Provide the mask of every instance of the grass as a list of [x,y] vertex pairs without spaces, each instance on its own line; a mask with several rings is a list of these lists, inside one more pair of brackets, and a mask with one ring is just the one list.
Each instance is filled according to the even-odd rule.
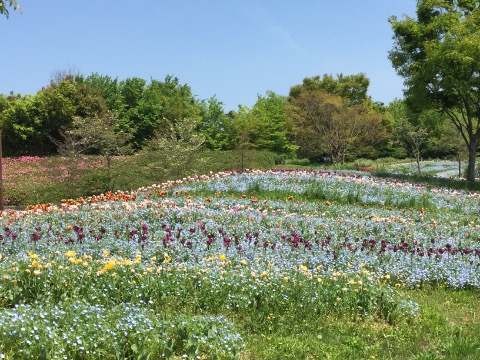
[[255,338],[254,352],[258,359],[327,359],[477,359],[480,353],[480,341],[478,337],[480,330],[480,322],[477,315],[480,308],[478,293],[470,291],[453,291],[438,289],[421,289],[407,292],[409,296],[420,304],[422,311],[422,316],[412,324],[404,323],[392,325],[376,322],[356,322],[345,319],[332,318],[314,319],[300,331],[295,331],[295,336],[289,335],[289,327],[273,336],[268,337],[260,336]]

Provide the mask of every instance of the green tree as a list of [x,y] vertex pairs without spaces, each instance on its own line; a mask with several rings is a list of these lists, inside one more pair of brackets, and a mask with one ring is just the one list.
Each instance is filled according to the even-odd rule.
[[161,159],[161,165],[164,178],[180,176],[186,172],[195,157],[202,148],[205,142],[205,137],[197,132],[198,123],[196,119],[183,118],[168,122],[165,127],[155,133],[155,136],[149,140],[147,151],[156,155],[155,157]]
[[296,141],[300,148],[300,154],[310,158],[315,158],[328,154],[334,162],[344,162],[348,153],[357,145],[368,144],[372,146],[385,139],[386,133],[380,114],[370,109],[363,104],[350,106],[346,100],[339,96],[319,90],[303,91],[297,96],[290,99],[288,110],[289,115],[294,125]]
[[[130,145],[131,133],[121,130],[118,125],[118,122],[110,112],[102,113],[104,114],[85,117],[76,116],[70,129],[66,131],[63,144],[65,149],[72,155],[87,151],[91,154],[99,154],[104,158],[106,167],[107,190],[113,191],[113,177],[111,164],[114,156],[131,154],[132,150]],[[57,143],[60,151],[61,145]]]
[[200,112],[201,119],[198,130],[205,138],[205,143],[206,147],[212,150],[230,150],[234,148],[236,143],[236,130],[234,126],[233,118],[224,113],[223,103],[218,100],[213,96],[206,101],[202,102]]
[[427,129],[419,125],[416,126],[411,124],[407,119],[401,119],[397,124],[397,135],[400,141],[410,155],[414,157],[417,165],[417,171],[420,175],[421,169],[420,164],[421,156],[424,151],[425,147],[429,137],[429,133]]
[[19,97],[10,102],[10,105],[3,110],[2,115],[2,125],[4,152],[5,155],[24,155],[29,154],[37,148],[37,145],[41,140],[40,134],[41,130],[41,123],[35,118],[34,113],[36,107],[34,96],[26,96],[24,97]]
[[232,113],[234,120],[235,125],[238,138],[237,140],[243,144],[247,144],[251,148],[257,147],[256,142],[257,137],[259,132],[258,125],[255,118],[251,108],[243,105],[239,105],[238,110]]
[[2,94],[0,94],[0,120],[1,118],[1,113],[6,109],[9,107],[9,102],[8,97]]
[[362,73],[354,75],[344,75],[340,72],[335,79],[334,75],[325,74],[322,78],[318,75],[310,78],[305,78],[302,84],[291,87],[289,96],[294,98],[300,95],[304,91],[321,91],[339,96],[348,100],[349,105],[362,104],[367,98],[367,93],[370,82],[367,76]]
[[394,46],[388,55],[398,74],[404,78],[407,99],[411,107],[420,110],[428,108],[437,108],[447,115],[461,135],[468,150],[467,180],[472,183],[475,179],[476,154],[478,149],[480,136],[480,29],[480,2],[471,0],[418,0],[417,5],[416,18],[406,17],[400,20],[395,17],[389,18],[394,34]]
[[[375,108],[381,115],[383,120],[383,124],[385,128],[387,133],[387,137],[380,148],[378,149],[378,153],[379,157],[391,157],[398,158],[405,157],[404,149],[398,147],[396,135],[396,120],[402,118],[406,118],[402,113],[404,102],[403,100],[395,99],[386,106],[382,103],[375,103]],[[401,104],[399,112],[398,105]],[[400,111],[401,115],[397,115]]]
[[252,108],[252,114],[257,125],[257,133],[255,142],[258,148],[268,150],[273,152],[292,155],[296,151],[298,147],[291,143],[289,139],[289,134],[290,126],[286,114],[286,108],[287,98],[277,94],[272,91],[267,91],[266,96],[262,96],[258,95],[257,101]]
[[120,82],[120,93],[122,97],[123,103],[123,110],[127,111],[138,107],[143,97],[145,90],[146,84],[146,80],[139,78],[135,77],[133,78],[128,78],[125,80]]
[[[450,152],[444,145],[445,139],[439,141],[443,137],[444,129],[444,124],[446,117],[440,112],[434,109],[426,109],[422,111],[412,111],[407,102],[403,99],[396,99],[387,106],[386,111],[391,118],[392,122],[389,132],[396,141],[401,143],[401,148],[408,150],[409,145],[406,146],[405,137],[399,135],[399,127],[403,128],[402,132],[405,133],[404,120],[410,124],[411,129],[423,129],[422,132],[429,133],[422,142],[422,154],[426,154],[430,157],[443,157]],[[403,156],[397,152],[397,157]],[[412,151],[408,151],[414,158]]]
[[119,114],[123,108],[123,100],[118,79],[117,78],[113,78],[107,75],[101,75],[97,73],[93,73],[86,77],[79,75],[75,79],[78,83],[82,83],[86,85],[86,87],[93,95],[102,97],[104,99],[109,111]]
[[178,79],[168,75],[163,82],[157,80],[153,80],[147,85],[145,80],[138,78],[130,78],[120,83],[120,90],[123,100],[123,106],[119,116],[123,129],[131,129],[134,135],[133,140],[133,145],[138,149],[142,147],[145,142],[153,137],[156,132],[169,125],[169,123],[178,119],[190,118],[196,121],[200,120],[200,106],[193,95],[189,86],[180,84]]
[[237,128],[238,139],[241,147],[251,149],[268,150],[276,153],[292,155],[298,148],[289,139],[291,126],[286,115],[286,108],[287,98],[279,95],[269,90],[265,96],[258,95],[257,101],[251,109],[245,106],[239,106],[238,112],[234,113],[235,125]]
[[19,4],[16,1],[12,0],[0,0],[0,14],[5,15],[8,19],[9,15],[9,7],[13,7],[14,12],[16,10],[18,10],[19,12],[23,12],[22,11]]
[[56,150],[50,139],[62,140],[58,129],[70,127],[75,116],[86,117],[97,115],[101,116],[107,110],[104,101],[100,96],[93,96],[85,86],[76,82],[70,76],[59,83],[52,83],[46,88],[31,96],[13,98],[10,106],[4,111],[2,125],[4,130],[6,149],[12,154],[49,154]]
[[195,122],[200,120],[199,114],[200,112],[200,107],[188,84],[181,84],[179,78],[169,75],[168,74],[163,82],[152,80],[150,86],[156,90],[160,97],[164,110],[162,114],[163,118],[173,122],[173,119],[185,119],[190,118]]
[[462,173],[462,161],[465,161],[468,157],[467,149],[464,144],[461,134],[457,130],[452,122],[448,120],[443,122],[443,127],[441,137],[439,138],[438,145],[440,149],[457,161],[458,165],[458,177],[461,178],[463,174]]

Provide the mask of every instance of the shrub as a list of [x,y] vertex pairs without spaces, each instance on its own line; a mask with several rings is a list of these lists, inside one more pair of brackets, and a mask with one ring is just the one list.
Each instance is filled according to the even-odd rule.
[[302,158],[300,159],[288,159],[286,162],[286,164],[302,166],[309,166],[310,164],[310,160],[307,158]]

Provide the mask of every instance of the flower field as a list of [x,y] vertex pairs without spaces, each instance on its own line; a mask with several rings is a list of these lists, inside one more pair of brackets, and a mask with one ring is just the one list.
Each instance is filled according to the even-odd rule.
[[[426,161],[421,161],[420,164],[421,169],[421,173],[424,174],[441,178],[458,178],[459,174],[459,165],[457,161],[437,160],[430,160]],[[409,163],[398,163],[390,165],[385,167],[385,171],[388,171],[393,173],[408,174],[416,174],[418,170],[416,162],[411,162]],[[466,164],[461,167],[461,172],[464,172]]]
[[16,206],[46,201],[48,199],[57,198],[60,194],[71,193],[79,188],[85,188],[78,180],[82,178],[81,173],[86,174],[102,167],[102,158],[97,156],[81,157],[73,159],[58,157],[18,156],[20,157],[6,157],[2,159],[3,172],[4,204],[11,206]]
[[[372,178],[361,172],[297,171],[277,171],[220,172],[146,187],[130,193],[109,193],[86,198],[64,200],[60,205],[45,204],[2,214],[0,236],[0,359],[173,359],[177,358],[222,359],[268,358],[252,350],[257,339],[273,337],[286,329],[301,337],[303,328],[311,332],[325,319],[391,328],[415,326],[424,315],[422,306],[408,295],[419,289],[478,292],[480,287],[480,194],[422,186],[399,181]],[[365,345],[349,355],[353,358],[374,358],[385,354],[381,348]],[[317,348],[304,350],[314,358],[326,358],[330,350],[322,347],[323,337],[315,334]],[[480,343],[472,343],[473,351],[480,351]],[[290,358],[307,358],[298,353]]]

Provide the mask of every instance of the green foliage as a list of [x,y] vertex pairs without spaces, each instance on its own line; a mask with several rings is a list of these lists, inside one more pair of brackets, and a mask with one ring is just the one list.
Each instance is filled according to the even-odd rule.
[[2,14],[6,16],[8,19],[9,15],[9,11],[8,7],[13,7],[14,12],[16,10],[20,11],[18,12],[22,12],[22,11],[19,4],[14,0],[0,0],[0,14]]
[[139,106],[144,94],[146,82],[144,79],[133,77],[135,78],[129,78],[125,80],[120,83],[120,91],[122,98],[124,106],[124,110],[128,111],[129,110],[134,109]]
[[257,101],[251,109],[244,106],[240,106],[238,112],[234,114],[234,119],[239,139],[239,146],[243,148],[266,150],[283,154],[292,155],[299,148],[289,140],[291,130],[289,122],[286,115],[286,98],[271,91],[268,91],[265,97],[259,95]]
[[276,154],[274,157],[274,161],[275,165],[285,165],[287,160],[287,156],[284,154]]
[[312,159],[327,155],[336,163],[344,163],[348,153],[354,152],[358,154],[364,149],[384,141],[386,137],[386,131],[380,114],[368,108],[366,104],[356,105],[349,105],[340,96],[317,90],[305,90],[296,95],[291,97],[288,109],[288,114],[293,124],[296,142],[300,147],[300,155]]
[[99,119],[110,116],[116,120],[111,131],[116,134],[131,134],[127,142],[134,153],[147,148],[150,140],[160,133],[167,133],[176,119],[189,119],[197,125],[193,132],[205,138],[205,147],[211,150],[240,150],[240,169],[249,167],[250,158],[255,158],[255,151],[268,151],[278,154],[276,162],[281,165],[288,159],[294,159],[298,156],[315,161],[328,158],[338,163],[352,160],[359,157],[375,158],[381,156],[403,157],[407,154],[395,142],[393,136],[399,120],[407,117],[413,125],[427,127],[436,140],[429,139],[425,146],[425,156],[455,156],[460,162],[460,156],[464,156],[458,147],[459,141],[451,136],[456,130],[445,127],[445,118],[432,109],[417,114],[407,109],[406,102],[398,100],[386,107],[379,103],[373,103],[366,94],[369,82],[364,74],[315,77],[305,79],[301,85],[293,86],[289,99],[270,91],[259,97],[251,109],[240,105],[237,112],[224,113],[223,104],[213,96],[207,100],[197,100],[189,86],[169,75],[163,81],[128,78],[123,81],[96,73],[86,76],[64,72],[58,74],[51,84],[32,96],[0,95],[0,116],[4,137],[4,152],[7,156],[22,155],[51,155],[60,147],[61,154],[74,153],[100,153],[89,146],[79,149],[85,144],[80,141],[79,135],[71,131],[75,118]]
[[370,81],[366,75],[362,73],[354,75],[344,75],[340,73],[335,79],[332,75],[325,74],[321,79],[319,75],[309,78],[305,78],[302,84],[293,86],[290,90],[289,98],[296,98],[304,91],[310,92],[315,91],[320,91],[339,96],[347,101],[351,105],[356,105],[364,103],[367,99],[367,93]]
[[429,135],[430,135],[427,129],[420,126],[414,126],[405,119],[403,119],[398,122],[397,127],[397,135],[399,139],[410,155],[414,157],[417,163],[417,170],[419,174],[421,170],[420,165],[421,155],[424,150],[425,144],[428,140]]
[[237,134],[233,118],[224,113],[223,104],[214,97],[212,97],[200,104],[201,108],[200,112],[201,120],[198,126],[199,132],[206,138],[206,147],[211,150],[231,150],[235,147],[237,139]]
[[[0,111],[7,155],[44,155],[54,153],[55,145],[65,140],[66,133],[72,126],[74,118],[104,118],[108,112],[118,121],[115,125],[115,132],[121,131],[132,134],[129,142],[135,150],[139,150],[158,132],[162,132],[173,119],[189,118],[197,122],[200,122],[202,105],[195,98],[189,86],[181,84],[177,78],[168,75],[163,82],[152,79],[149,83],[142,78],[129,78],[121,82],[108,76],[102,76],[96,73],[86,76],[60,73],[51,84],[34,95],[24,97],[0,96]],[[231,142],[233,135],[226,135],[226,142]],[[229,144],[223,143],[222,147]]]
[[431,109],[440,109],[453,123],[461,135],[469,153],[467,179],[474,182],[475,158],[479,144],[480,130],[480,95],[478,91],[480,79],[480,64],[477,60],[480,49],[479,31],[480,7],[478,2],[454,0],[454,1],[433,0],[417,2],[417,19],[406,17],[401,21],[392,16],[390,20],[394,34],[395,45],[388,56],[400,76],[405,79],[407,99],[411,107],[418,110]]
[[33,116],[34,102],[31,97],[24,97],[11,102],[9,106],[2,111],[2,129],[5,139],[4,143],[5,147],[5,154],[9,155],[12,150],[9,149],[15,149],[15,152],[19,154],[26,154],[34,147],[38,140],[38,133],[40,132],[39,125],[35,123]]
[[88,117],[86,118],[76,117],[72,125],[71,134],[79,139],[77,144],[82,150],[85,149],[91,153],[101,155],[105,160],[107,185],[107,190],[112,191],[114,186],[111,165],[114,156],[131,154],[132,150],[129,142],[133,134],[118,129],[117,120],[113,118],[112,113],[107,113],[100,117]]
[[9,102],[8,97],[2,94],[0,94],[0,118],[1,120],[1,115],[3,111],[9,107]]
[[70,132],[79,138],[78,145],[86,148],[89,153],[94,154],[99,154],[107,158],[110,158],[116,155],[125,155],[131,153],[131,149],[128,143],[131,136],[128,132],[124,132],[118,128],[118,122],[111,113],[106,113],[101,117],[75,117]]
[[155,133],[163,131],[173,119],[178,119],[189,118],[195,121],[200,120],[200,107],[197,103],[188,85],[181,85],[177,77],[167,76],[164,81],[153,80],[147,85],[145,80],[137,78],[131,78],[121,82],[119,86],[124,105],[119,112],[118,115],[121,127],[126,131],[131,131],[133,134],[132,145],[137,149],[142,148],[148,140],[154,137]]
[[77,76],[76,79],[77,82],[85,84],[87,89],[94,94],[103,98],[109,110],[117,114],[123,109],[124,105],[119,82],[117,78],[114,79],[107,75],[101,75],[97,73],[93,73],[87,77],[81,76]]
[[307,166],[309,166],[311,163],[309,159],[305,158],[299,158],[301,159],[296,158],[298,159],[287,159],[285,162],[285,164],[290,165]]
[[414,157],[416,156],[412,151],[412,140],[415,141],[412,132],[410,136],[404,137],[409,131],[404,127],[409,127],[411,131],[420,130],[421,136],[417,136],[418,138],[423,137],[421,148],[421,152],[426,156],[432,158],[443,158],[452,154],[458,154],[457,150],[461,147],[465,148],[463,141],[451,121],[439,111],[432,109],[428,109],[421,111],[413,111],[408,105],[408,101],[396,99],[387,106],[385,110],[391,120],[389,128],[390,138],[389,146],[392,147],[390,151],[390,156],[401,157],[405,157],[407,154]]
[[102,116],[107,110],[103,99],[89,92],[83,84],[76,83],[70,76],[57,83],[52,83],[46,88],[31,96],[12,98],[9,107],[2,112],[2,126],[5,139],[6,155],[47,154],[51,153],[56,149],[50,139],[61,140],[60,130],[71,126],[75,116],[85,117],[94,116]]
[[173,170],[175,175],[182,174],[191,168],[191,164],[194,160],[196,156],[200,151],[206,139],[201,135],[196,133],[197,123],[195,119],[187,118],[169,120],[165,119],[167,123],[161,132],[157,132],[155,137],[149,143],[149,151],[155,151],[161,157],[163,165],[163,169],[168,169]]
[[289,142],[289,123],[286,114],[286,98],[271,91],[268,91],[265,97],[259,95],[256,102],[252,108],[252,115],[256,121],[256,134],[253,136],[256,138],[254,142],[258,148],[278,153],[292,154],[299,148]]

